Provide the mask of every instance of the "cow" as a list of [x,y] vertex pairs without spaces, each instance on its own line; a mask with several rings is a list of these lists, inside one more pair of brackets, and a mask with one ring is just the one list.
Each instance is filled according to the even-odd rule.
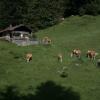
[[60,52],[57,56],[58,60],[58,62],[62,63],[63,59],[63,56]]
[[26,56],[26,60],[28,63],[31,59],[32,61],[32,53],[27,53]]
[[46,37],[43,38],[42,43],[46,45],[51,44],[51,39],[46,36]]
[[77,49],[74,49],[71,53],[71,57],[75,56],[79,58],[80,58],[81,54],[81,50]]
[[95,58],[98,54],[96,51],[92,50],[88,50],[86,54],[86,56],[90,59],[95,60]]

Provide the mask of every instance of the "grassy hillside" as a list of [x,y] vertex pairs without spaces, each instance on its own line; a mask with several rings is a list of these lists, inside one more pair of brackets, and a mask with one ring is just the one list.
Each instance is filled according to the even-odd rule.
[[[41,39],[45,36],[47,36],[51,38],[53,42],[51,46],[46,46],[40,45],[34,46],[20,47],[9,43],[4,41],[0,41],[0,88],[3,89],[7,86],[14,86],[18,87],[19,91],[24,92],[22,93],[27,93],[31,91],[36,91],[36,87],[40,85],[42,83],[44,83],[50,80],[54,82],[59,85],[66,87],[64,88],[72,87],[74,91],[76,91],[80,94],[81,100],[99,100],[100,98],[100,70],[96,65],[96,59],[95,61],[91,61],[86,58],[85,53],[86,53],[88,49],[93,49],[100,53],[100,16],[92,17],[94,16],[85,16],[81,17],[77,16],[71,16],[61,23],[50,28],[43,30],[42,30],[37,33],[36,33],[39,39]],[[82,56],[80,60],[74,57],[72,58],[70,57],[70,53],[74,48],[78,48],[82,50]],[[31,62],[27,63],[24,58],[26,52],[32,52],[33,56],[33,58]],[[63,59],[63,63],[61,64],[57,62],[57,60],[56,56],[58,53],[62,53],[64,57]],[[60,75],[59,71],[63,71],[63,67],[68,75],[68,77],[64,78],[60,77]],[[29,87],[33,87],[33,90],[29,89]],[[97,58],[100,58],[100,55],[98,55]]]

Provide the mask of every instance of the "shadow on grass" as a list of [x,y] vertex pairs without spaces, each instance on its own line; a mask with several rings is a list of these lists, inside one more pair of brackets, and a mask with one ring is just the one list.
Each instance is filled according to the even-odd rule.
[[18,88],[10,86],[5,89],[5,91],[1,91],[0,94],[0,100],[80,100],[80,96],[79,93],[78,93],[72,90],[74,89],[70,88],[67,89],[61,86],[57,85],[53,82],[51,81],[47,81],[49,82],[43,83],[39,86],[36,88],[35,94],[31,94],[33,93],[25,95],[20,94],[20,92],[16,89]]

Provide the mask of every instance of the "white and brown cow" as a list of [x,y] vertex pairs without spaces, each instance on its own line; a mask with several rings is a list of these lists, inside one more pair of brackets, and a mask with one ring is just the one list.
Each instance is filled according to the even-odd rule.
[[42,41],[43,44],[47,45],[51,44],[51,39],[49,37],[45,36]]
[[79,49],[74,49],[71,53],[71,57],[75,56],[79,58],[80,58],[81,54],[81,50]]
[[90,59],[95,59],[95,58],[98,54],[96,51],[92,50],[88,50],[86,54],[86,56]]
[[26,56],[26,60],[28,63],[31,59],[32,61],[32,53],[27,53]]

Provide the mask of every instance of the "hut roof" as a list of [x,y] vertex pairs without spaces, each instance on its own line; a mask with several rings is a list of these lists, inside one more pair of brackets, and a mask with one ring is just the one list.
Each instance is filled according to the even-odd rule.
[[31,29],[26,26],[22,24],[14,26],[11,25],[8,27],[0,31],[0,33],[3,33],[9,31],[22,31],[31,33],[33,31]]

